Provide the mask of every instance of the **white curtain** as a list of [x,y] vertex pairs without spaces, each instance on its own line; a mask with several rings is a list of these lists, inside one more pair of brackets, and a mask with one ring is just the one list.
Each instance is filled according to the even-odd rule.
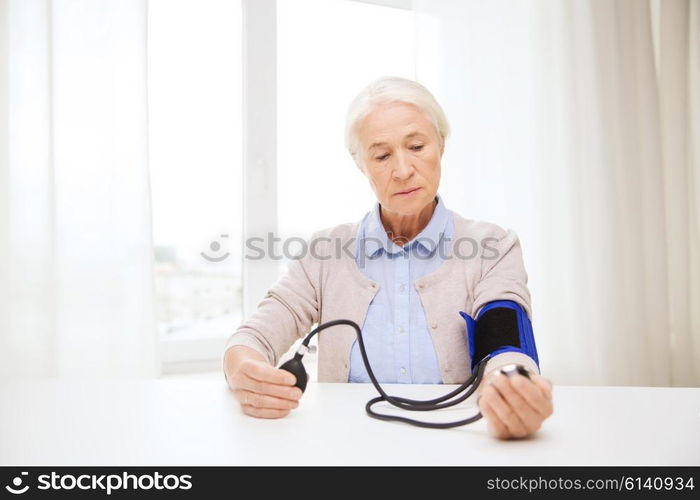
[[515,229],[521,237],[533,300],[533,321],[543,372],[560,384],[675,386],[700,386],[700,2],[689,0],[652,1],[624,0],[491,0],[416,0],[417,78],[436,94],[453,126],[453,136],[446,146],[441,190],[452,207],[468,218],[489,220]]
[[4,376],[32,376],[151,377],[159,374],[153,292],[149,186],[147,165],[146,0],[0,0],[0,239],[0,373]]

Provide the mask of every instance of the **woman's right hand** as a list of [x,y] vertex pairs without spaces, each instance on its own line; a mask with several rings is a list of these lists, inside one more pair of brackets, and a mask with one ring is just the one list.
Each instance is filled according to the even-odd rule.
[[272,367],[262,355],[253,349],[243,346],[234,346],[227,350],[225,357],[225,371],[230,389],[233,391],[244,413],[251,416],[262,418],[278,418],[286,416],[292,410],[298,407],[302,392],[296,385],[296,377],[288,371]]

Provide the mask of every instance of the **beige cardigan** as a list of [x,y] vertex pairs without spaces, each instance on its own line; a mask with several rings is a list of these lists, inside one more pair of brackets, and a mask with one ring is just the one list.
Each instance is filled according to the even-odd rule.
[[[458,312],[463,311],[475,317],[483,305],[493,300],[512,300],[522,305],[531,319],[530,295],[518,236],[512,231],[487,222],[466,219],[450,209],[454,220],[454,240],[445,246],[446,258],[439,268],[414,282],[426,315],[440,367],[443,382],[451,384],[462,383],[470,375],[470,360],[465,322]],[[344,318],[363,325],[370,303],[379,289],[379,284],[363,275],[354,258],[358,223],[343,224],[314,233],[308,244],[315,243],[314,251],[290,261],[286,274],[270,288],[253,315],[232,334],[226,345],[226,349],[236,345],[248,346],[260,352],[275,366],[296,340],[309,332],[314,324]],[[350,348],[356,336],[354,329],[346,325],[338,325],[318,333],[318,382],[348,382]],[[496,356],[487,363],[486,374],[506,364],[518,362],[539,374],[537,366],[530,357],[520,353],[506,352]],[[347,243],[347,252],[341,251]]]

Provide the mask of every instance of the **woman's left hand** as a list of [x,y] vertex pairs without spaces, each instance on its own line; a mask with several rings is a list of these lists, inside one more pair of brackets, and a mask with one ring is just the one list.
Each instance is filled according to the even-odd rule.
[[523,438],[535,433],[541,426],[544,420],[553,414],[552,395],[552,383],[547,379],[537,374],[530,373],[531,379],[517,373],[510,377],[496,370],[485,379],[478,400],[478,406],[488,424],[489,431],[496,437],[500,439]]

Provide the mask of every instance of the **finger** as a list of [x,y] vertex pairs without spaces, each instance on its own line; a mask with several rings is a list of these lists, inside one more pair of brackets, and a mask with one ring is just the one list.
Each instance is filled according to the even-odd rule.
[[480,397],[483,393],[485,388],[492,384],[495,377],[498,373],[497,369],[496,371],[491,372],[482,379],[482,381],[477,388],[476,392],[477,396],[477,404]]
[[503,398],[496,388],[494,382],[485,388],[482,397],[492,408],[499,418],[506,426],[511,434],[516,437],[521,437],[526,435],[527,431],[523,423],[518,415]]
[[265,408],[258,408],[256,407],[243,405],[242,408],[245,414],[255,417],[262,418],[267,418],[271,419],[284,417],[289,414],[289,410],[284,410]]
[[251,378],[244,374],[238,381],[238,388],[260,394],[265,394],[279,398],[295,401],[298,401],[302,395],[302,390],[295,386],[280,385],[264,382]]
[[481,411],[487,422],[489,430],[496,438],[505,439],[510,436],[509,432],[506,426],[494,411],[487,401],[480,400],[479,406]]
[[546,397],[546,398],[551,400],[553,392],[553,385],[551,381],[539,375],[535,375],[533,380],[538,387],[542,390]]
[[533,410],[543,418],[547,418],[551,413],[551,399],[547,397],[546,393],[534,382],[521,375],[517,374],[510,379],[511,387],[522,397]]
[[283,410],[289,410],[297,408],[299,404],[297,401],[292,401],[287,399],[283,399],[263,394],[237,389],[234,393],[241,404],[258,408],[278,409]]
[[[506,375],[501,375],[494,379],[493,385],[512,409],[514,410],[523,424],[528,435],[538,430],[544,417],[537,412],[518,392],[513,386],[513,378]],[[532,389],[539,392],[537,388],[527,380],[521,381],[526,384],[532,385]]]
[[280,385],[294,385],[296,382],[296,377],[291,373],[285,370],[279,369],[265,363],[259,362],[245,364],[242,368],[244,373],[251,378],[264,382]]

